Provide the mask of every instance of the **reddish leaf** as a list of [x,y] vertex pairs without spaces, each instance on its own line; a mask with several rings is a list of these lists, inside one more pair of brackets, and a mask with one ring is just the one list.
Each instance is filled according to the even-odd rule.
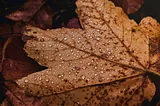
[[74,17],[75,18],[70,19],[66,25],[63,23],[62,24],[63,27],[72,28],[80,28],[80,24],[78,18]]
[[14,38],[12,43],[8,46],[6,50],[6,56],[5,54],[6,61],[5,59],[2,67],[2,73],[6,80],[15,80],[32,73],[41,69],[41,67],[31,59],[26,56],[28,55],[24,52],[23,48],[24,42],[23,43],[20,37],[15,37],[17,38]]
[[12,13],[6,16],[8,18],[15,21],[19,21],[28,22],[33,16],[41,7],[45,2],[45,0],[28,0],[24,5],[23,9],[20,9],[15,12]]
[[144,2],[144,0],[112,0],[115,4],[122,7],[125,13],[130,14],[135,13],[141,6]]
[[7,93],[6,91],[7,98],[12,104],[14,106],[45,106],[45,104],[37,98],[32,96],[32,97],[26,95],[24,90],[20,89],[16,83],[11,82],[7,82],[6,84],[7,88]]
[[6,80],[15,80],[23,77],[28,75],[29,74],[33,73],[34,72],[39,68],[38,65],[33,64],[33,62],[20,61],[8,59],[7,58],[4,62],[3,67],[3,76],[4,76]]
[[33,19],[33,21],[32,19],[29,23],[33,25],[44,29],[51,28],[52,28],[52,13],[53,15],[51,8],[47,5],[45,5],[35,16]]

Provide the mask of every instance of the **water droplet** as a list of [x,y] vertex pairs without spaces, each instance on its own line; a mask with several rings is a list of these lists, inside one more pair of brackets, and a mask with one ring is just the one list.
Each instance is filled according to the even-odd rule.
[[95,65],[94,69],[98,69],[97,65],[96,67]]
[[60,50],[57,48],[55,48],[55,52],[58,52]]
[[69,75],[71,75],[71,72],[68,72]]
[[97,37],[96,40],[99,41],[100,39],[100,37]]
[[65,75],[62,74],[58,74],[58,78],[61,78]]
[[77,41],[77,43],[80,43],[80,41]]
[[26,79],[23,81],[26,83],[29,81]]
[[47,46],[52,47],[51,43],[50,45]]
[[97,73],[95,73],[94,75],[96,78],[97,74]]
[[42,80],[41,76],[40,78],[39,76],[39,80]]
[[99,71],[103,74],[105,72],[103,71]]
[[59,47],[63,48],[65,46],[62,45]]
[[42,44],[42,47],[45,47],[45,44]]
[[81,77],[84,81],[85,77],[83,74]]
[[84,69],[86,69],[85,65],[83,68]]
[[49,82],[49,79],[46,79],[46,82]]
[[78,100],[77,104],[79,105],[80,103]]
[[91,65],[91,63],[86,64],[89,65]]
[[63,40],[67,40],[66,36],[65,38],[64,36]]

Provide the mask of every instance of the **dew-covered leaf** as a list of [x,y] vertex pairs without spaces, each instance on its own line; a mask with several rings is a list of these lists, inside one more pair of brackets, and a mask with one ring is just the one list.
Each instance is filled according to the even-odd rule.
[[115,106],[120,104],[133,106],[142,104],[143,100],[151,100],[155,92],[155,87],[148,77],[148,73],[158,74],[154,67],[153,71],[150,64],[152,62],[150,52],[153,48],[149,46],[152,35],[159,35],[159,25],[153,18],[146,18],[142,20],[140,24],[128,19],[120,7],[115,7],[113,3],[107,0],[78,0],[76,3],[77,7],[76,11],[83,29],[62,28],[51,30],[44,30],[31,26],[27,26],[24,30],[24,35],[33,37],[33,39],[28,40],[24,48],[28,55],[30,57],[36,60],[40,65],[49,67],[41,72],[37,72],[18,80],[17,83],[29,94],[40,97],[52,106],[58,106],[62,105],[71,106],[83,105],[96,106],[104,106],[109,105]]
[[[61,106],[65,104],[67,106],[118,106],[125,105],[129,104],[129,106],[140,105],[143,100],[148,99],[148,97],[152,96],[153,92],[154,93],[151,87],[153,86],[153,83],[150,82],[148,78],[147,79],[143,79],[143,77],[136,77],[132,79],[128,79],[122,82],[109,84],[106,84],[98,86],[94,86],[86,87],[67,92],[60,94],[43,97],[42,96],[42,101],[45,101],[43,102],[49,105],[47,106]],[[147,92],[150,91],[152,92]],[[125,85],[125,89],[124,87]],[[143,89],[143,93],[142,91]]]

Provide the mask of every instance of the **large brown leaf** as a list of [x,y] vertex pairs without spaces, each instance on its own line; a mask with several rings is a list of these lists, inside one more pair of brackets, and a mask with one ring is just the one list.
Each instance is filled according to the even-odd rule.
[[53,30],[42,30],[38,28],[27,25],[24,31],[24,35],[32,36],[35,38],[28,40],[25,46],[25,50],[31,58],[35,59],[40,64],[49,68],[39,72],[37,72],[28,76],[18,80],[17,83],[26,90],[26,92],[32,95],[42,97],[42,100],[52,106],[59,106],[63,105],[68,106],[86,105],[93,106],[104,106],[108,105],[112,106],[121,105],[130,105],[128,106],[141,105],[144,99],[146,99],[150,101],[155,93],[155,87],[148,77],[148,73],[156,74],[159,75],[155,67],[152,67],[151,63],[153,64],[156,62],[149,60],[155,57],[148,52],[154,48],[149,46],[151,37],[159,36],[160,32],[159,30],[160,26],[153,18],[144,18],[139,25],[132,20],[129,20],[120,7],[115,7],[113,3],[107,0],[79,0],[76,2],[77,6],[77,13],[79,17],[81,25],[83,29],[75,29],[61,28]]

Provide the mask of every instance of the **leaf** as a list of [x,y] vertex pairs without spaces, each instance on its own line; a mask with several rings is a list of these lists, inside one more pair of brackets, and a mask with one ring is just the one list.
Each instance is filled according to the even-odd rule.
[[139,25],[132,20],[129,20],[120,7],[115,7],[112,2],[105,0],[87,0],[89,1],[81,0],[76,1],[77,7],[76,11],[80,20],[81,25],[83,29],[74,29],[62,28],[51,30],[44,30],[31,26],[25,26],[24,35],[35,37],[27,42],[25,46],[25,50],[31,58],[35,59],[38,63],[49,68],[39,72],[37,72],[18,80],[17,83],[29,94],[40,97],[47,103],[60,106],[63,105],[89,105],[93,106],[110,105],[114,106],[119,105],[131,105],[129,106],[140,105],[146,99],[150,101],[155,93],[155,87],[148,77],[148,74],[154,74],[159,75],[154,68],[152,70],[150,51],[151,48],[149,46],[151,37],[159,36],[159,24],[153,19],[148,17],[148,18],[143,19]]
[[19,21],[28,22],[33,16],[41,7],[45,2],[45,0],[33,0],[35,1],[31,0],[27,0],[29,1],[25,2],[24,7],[8,15],[5,16],[10,19],[15,21]]
[[53,15],[51,8],[49,7],[50,6],[45,4],[43,7],[44,8],[41,8],[29,23],[33,25],[44,29],[51,28],[52,28],[52,13]]
[[136,12],[137,10],[138,12],[138,10],[142,5],[144,2],[144,0],[112,0],[116,5],[121,6],[126,14],[132,14]]
[[24,41],[23,43],[20,37],[18,37],[14,36],[11,43],[7,46],[5,53],[5,59],[2,66],[2,75],[4,76],[5,80],[16,80],[28,75],[29,74],[33,73],[34,72],[38,71],[42,69],[42,67],[40,66],[31,59],[27,57],[27,55],[24,50],[23,52]]
[[18,85],[12,82],[7,82],[5,83],[7,86],[7,90],[6,94],[7,96],[7,100],[11,102],[9,103],[12,103],[13,106],[45,106],[45,105],[42,101],[35,97],[31,97],[26,95],[24,91],[20,88],[19,89]]

